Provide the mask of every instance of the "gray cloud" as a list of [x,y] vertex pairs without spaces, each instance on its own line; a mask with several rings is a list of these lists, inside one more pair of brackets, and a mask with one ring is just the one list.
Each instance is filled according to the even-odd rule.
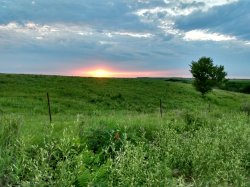
[[[182,73],[185,77],[188,73],[188,64],[202,56],[212,56],[215,61],[228,67],[229,74],[236,76],[242,72],[242,76],[250,76],[247,71],[250,45],[246,45],[250,41],[249,34],[249,29],[246,25],[249,21],[249,15],[248,10],[250,5],[247,1],[225,0],[208,0],[204,1],[182,0],[157,0],[153,1],[143,0],[102,0],[98,1],[88,0],[75,1],[71,0],[60,0],[56,1],[42,0],[0,0],[0,58],[1,72],[64,74],[69,74],[78,69],[88,68],[94,66],[106,66],[128,71],[159,71],[163,70]],[[234,62],[238,59],[237,64]]]
[[129,13],[130,9],[127,4],[122,1],[100,0],[101,1],[85,0],[74,1],[72,0],[60,0],[56,1],[42,0],[33,0],[35,1],[27,0],[13,0],[11,1],[3,1],[3,5],[0,9],[0,23],[6,24],[10,22],[26,23],[30,21],[41,24],[56,23],[70,23],[90,25],[93,26],[97,29],[107,28],[114,29],[118,27],[121,29],[140,30],[151,28],[140,22],[136,16]]
[[217,7],[208,11],[203,13],[199,12],[194,13],[186,17],[181,18],[177,19],[176,24],[177,28],[183,30],[187,31],[195,29],[208,29],[212,31],[226,34],[238,37],[239,39],[246,40],[250,40],[250,27],[246,26],[250,23],[250,11],[249,13],[250,5],[250,1],[242,0],[242,1],[224,6]]

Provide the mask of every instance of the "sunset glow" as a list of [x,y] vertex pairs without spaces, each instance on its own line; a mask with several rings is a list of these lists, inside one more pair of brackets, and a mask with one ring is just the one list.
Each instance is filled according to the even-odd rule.
[[127,78],[146,77],[166,77],[178,75],[180,77],[189,77],[189,74],[186,73],[184,69],[169,70],[161,71],[128,71],[119,69],[115,69],[110,67],[92,68],[91,69],[90,67],[85,69],[85,68],[77,70],[70,74],[72,74],[76,76],[88,77],[107,78]]
[[113,73],[107,70],[103,69],[99,69],[91,71],[88,72],[89,76],[94,77],[112,77],[112,75]]

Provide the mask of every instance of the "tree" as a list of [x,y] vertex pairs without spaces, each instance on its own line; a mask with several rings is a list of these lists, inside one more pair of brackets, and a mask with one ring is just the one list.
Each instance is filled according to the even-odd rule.
[[192,73],[194,80],[193,84],[197,91],[201,92],[202,96],[204,97],[206,93],[211,92],[213,87],[218,86],[225,82],[226,79],[225,78],[227,74],[224,70],[224,66],[215,66],[212,59],[208,57],[201,57],[197,62],[193,61],[192,62],[190,66],[191,70],[189,71]]

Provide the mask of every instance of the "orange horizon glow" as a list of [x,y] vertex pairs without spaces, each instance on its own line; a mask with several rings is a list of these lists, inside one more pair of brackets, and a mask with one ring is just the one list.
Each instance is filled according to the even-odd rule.
[[111,77],[118,78],[127,78],[146,77],[167,77],[176,76],[176,75],[180,77],[188,77],[188,75],[185,75],[184,71],[182,70],[177,70],[155,71],[142,71],[138,72],[132,71],[127,71],[117,70],[106,67],[98,67],[96,68],[90,68],[78,70],[74,71],[74,75],[85,77],[107,78],[113,78]]
[[111,77],[112,76],[112,72],[109,71],[104,69],[97,69],[92,71],[86,72],[90,75],[88,76],[95,77],[101,77],[99,78],[104,77]]
[[93,70],[87,71],[86,71],[81,75],[86,76],[99,78],[103,78],[120,77],[136,77],[141,75],[141,72],[127,72],[115,70],[111,70],[110,68],[108,69],[102,68],[98,68]]

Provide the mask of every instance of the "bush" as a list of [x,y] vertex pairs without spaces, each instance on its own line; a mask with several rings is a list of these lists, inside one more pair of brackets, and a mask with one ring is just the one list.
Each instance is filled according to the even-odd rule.
[[245,93],[250,94],[250,85],[248,85],[246,86],[239,91]]
[[122,136],[120,131],[115,129],[111,129],[103,127],[95,127],[97,128],[92,128],[85,132],[85,137],[84,137],[88,148],[94,152],[95,153],[99,153],[104,150],[105,150],[114,144],[116,149],[118,149],[120,148],[122,143],[121,140],[121,136]]
[[90,186],[106,186],[108,182],[108,178],[110,171],[112,163],[112,161],[113,160],[109,159],[101,164],[100,161],[100,155],[97,154],[97,155],[90,151],[86,150],[81,155],[82,166],[81,167],[81,172],[79,176],[77,178],[77,186],[83,186],[81,187]]
[[172,186],[173,182],[171,179],[171,171],[166,164],[160,157],[160,153],[158,149],[152,145],[147,145],[141,141],[136,145],[129,143],[131,142],[126,142],[125,146],[124,151],[118,153],[116,158],[114,160],[111,171],[109,179],[109,185],[112,186]]
[[69,186],[77,181],[77,177],[81,171],[81,166],[79,158],[80,151],[80,147],[75,138],[62,138],[60,139],[45,139],[43,145],[33,145],[29,148],[24,148],[26,147],[22,141],[19,142],[19,149],[17,154],[17,158],[16,162],[11,165],[12,170],[16,177],[15,178],[14,184],[24,185],[59,186]]
[[184,119],[185,123],[184,127],[184,131],[195,131],[206,125],[206,120],[203,118],[199,117],[199,115],[190,113],[191,112],[186,112],[184,115]]

